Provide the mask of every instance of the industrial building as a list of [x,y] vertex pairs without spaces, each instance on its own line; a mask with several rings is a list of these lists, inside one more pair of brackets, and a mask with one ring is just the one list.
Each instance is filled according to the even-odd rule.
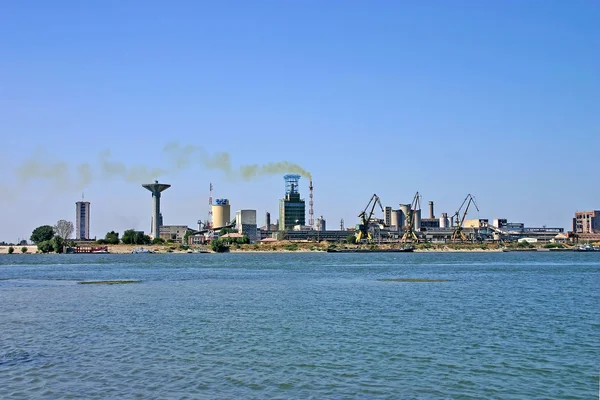
[[284,176],[285,184],[285,195],[283,199],[280,199],[279,216],[279,230],[291,230],[298,225],[303,226],[306,224],[305,219],[305,200],[300,198],[300,194],[298,190],[300,175],[294,174],[289,174]]
[[236,226],[238,233],[247,236],[251,243],[253,243],[259,240],[258,233],[256,214],[256,210],[237,210],[236,213]]
[[573,219],[573,223],[572,228],[574,233],[579,234],[600,234],[600,211],[596,210],[588,211],[575,212],[575,216]]
[[186,233],[190,228],[186,225],[165,225],[160,227],[160,237],[166,241],[170,240],[179,243],[183,243],[184,238]]
[[84,201],[77,201],[76,204],[76,240],[89,240],[90,238],[89,230],[90,218],[90,202]]

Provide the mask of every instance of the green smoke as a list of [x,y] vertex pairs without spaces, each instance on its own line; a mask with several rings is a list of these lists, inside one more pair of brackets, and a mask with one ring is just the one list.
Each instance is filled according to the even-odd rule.
[[[233,166],[232,157],[226,152],[209,153],[200,147],[191,145],[182,146],[176,142],[170,142],[163,148],[163,152],[167,158],[169,165],[165,168],[153,168],[143,165],[128,165],[121,161],[111,159],[111,152],[107,150],[100,152],[95,163],[85,163],[70,165],[64,161],[51,161],[47,159],[47,154],[41,146],[37,148],[31,158],[16,168],[16,179],[19,187],[31,181],[45,181],[51,184],[56,191],[82,190],[93,182],[100,180],[122,179],[132,183],[143,183],[185,169],[190,169],[198,166],[223,172],[227,178],[232,179],[250,180],[267,175],[295,173],[311,178],[310,173],[297,164],[286,161],[261,164],[242,165],[237,168]],[[17,188],[12,189],[8,188],[2,192],[9,193],[15,193]],[[6,194],[1,198],[9,198]]]

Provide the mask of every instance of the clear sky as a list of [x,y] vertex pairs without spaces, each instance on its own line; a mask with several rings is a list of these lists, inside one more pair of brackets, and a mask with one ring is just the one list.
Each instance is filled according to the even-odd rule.
[[[324,215],[329,229],[338,228],[341,217],[351,227],[374,192],[386,206],[410,202],[418,190],[424,204],[434,199],[437,213],[454,213],[468,193],[475,195],[481,212],[470,212],[468,218],[505,218],[531,226],[569,227],[575,210],[600,209],[600,1],[570,1],[322,1],[25,1],[4,2],[0,16],[0,240],[28,239],[34,227],[64,219],[75,221],[75,204],[83,194],[91,204],[91,236],[103,237],[107,231],[133,228],[150,232],[151,196],[140,184],[157,179],[173,186],[162,194],[163,223],[196,226],[197,219],[207,219],[209,182],[213,182],[215,198],[229,198],[233,209],[256,209],[261,225],[268,210],[276,220],[279,200],[284,194],[283,171],[243,179],[239,166],[280,162],[296,163],[314,176],[315,216]],[[300,190],[308,202],[308,179],[302,178]]]

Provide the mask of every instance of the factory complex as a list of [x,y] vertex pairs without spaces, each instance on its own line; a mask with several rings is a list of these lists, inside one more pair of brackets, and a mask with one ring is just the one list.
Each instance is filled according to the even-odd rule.
[[[465,219],[470,208],[479,209],[474,197],[468,194],[457,211],[451,214],[444,212],[436,216],[433,201],[428,201],[426,216],[421,208],[421,195],[417,192],[410,203],[399,203],[398,207],[384,206],[379,197],[374,193],[364,209],[358,213],[357,223],[346,228],[343,219],[336,225],[339,229],[327,229],[326,221],[322,216],[314,220],[312,178],[309,183],[308,222],[306,218],[306,202],[301,196],[299,188],[300,175],[288,174],[284,176],[285,192],[279,202],[278,219],[273,223],[269,212],[264,213],[264,225],[259,226],[257,210],[239,209],[232,213],[230,200],[226,198],[213,198],[213,185],[210,184],[208,219],[197,221],[197,227],[192,228],[186,225],[164,225],[160,207],[162,193],[172,185],[157,182],[141,185],[151,193],[153,201],[150,229],[150,236],[185,245],[205,245],[218,238],[246,238],[251,243],[282,241],[317,241],[371,243],[413,243],[426,242],[437,243],[460,242],[510,242],[514,241],[539,242],[563,242],[580,240],[595,241],[600,240],[600,211],[588,211],[576,212],[572,222],[572,231],[565,232],[563,228],[543,227],[528,227],[523,223],[510,221],[506,218],[484,219]],[[76,202],[76,240],[89,240],[90,202]]]

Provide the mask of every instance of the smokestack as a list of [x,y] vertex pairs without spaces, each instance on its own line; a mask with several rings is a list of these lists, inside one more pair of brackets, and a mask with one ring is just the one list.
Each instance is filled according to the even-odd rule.
[[433,201],[429,201],[429,212],[430,216],[429,217],[430,219],[434,219],[435,218],[434,213],[434,203]]
[[270,213],[268,212],[266,212],[265,217],[266,231],[269,232],[270,232],[270,224],[271,226]]

